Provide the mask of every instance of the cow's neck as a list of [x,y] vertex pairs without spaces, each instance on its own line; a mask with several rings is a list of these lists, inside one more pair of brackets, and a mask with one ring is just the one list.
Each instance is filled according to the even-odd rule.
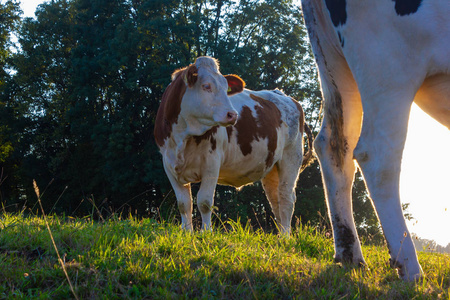
[[174,139],[177,147],[182,143],[186,143],[189,138],[193,136],[200,136],[204,134],[214,126],[212,126],[203,124],[199,122],[197,118],[193,117],[185,117],[180,115],[178,119],[177,123],[173,124],[172,127]]

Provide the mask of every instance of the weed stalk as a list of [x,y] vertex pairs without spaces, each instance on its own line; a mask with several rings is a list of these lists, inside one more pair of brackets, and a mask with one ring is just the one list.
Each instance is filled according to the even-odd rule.
[[58,249],[55,242],[49,225],[42,205],[40,197],[40,193],[39,189],[35,180],[33,180],[33,186],[38,199],[39,204],[43,215],[44,221],[48,230],[51,239],[59,261],[61,265],[72,292],[74,296],[77,300],[79,299],[74,289],[66,269],[63,261],[60,256]]

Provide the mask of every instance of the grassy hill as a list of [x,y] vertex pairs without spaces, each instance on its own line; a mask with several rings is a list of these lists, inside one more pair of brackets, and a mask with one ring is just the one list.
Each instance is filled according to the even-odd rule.
[[[450,299],[450,256],[439,254],[419,253],[419,258],[425,273],[425,279],[416,284],[402,282],[388,265],[388,253],[385,247],[364,246],[363,250],[368,264],[366,268],[341,267],[333,263],[333,248],[331,239],[309,227],[297,226],[290,238],[278,237],[231,221],[211,232],[184,233],[177,225],[170,223],[161,224],[152,219],[112,218],[103,222],[93,222],[89,218],[81,219],[50,217],[48,222],[61,259],[60,262],[43,218],[4,214],[0,214],[0,298],[47,299],[63,299],[67,298],[92,299],[290,299]],[[67,273],[66,277],[61,262]],[[72,293],[68,278],[73,288]]]

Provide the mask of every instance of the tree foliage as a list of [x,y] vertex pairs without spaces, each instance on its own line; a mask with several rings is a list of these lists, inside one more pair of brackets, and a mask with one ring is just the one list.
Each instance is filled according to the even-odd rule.
[[[320,95],[316,71],[302,21],[301,10],[293,1],[231,0],[56,0],[39,5],[35,18],[22,19],[18,33],[19,50],[15,53],[8,52],[7,36],[17,28],[19,5],[11,0],[0,6],[1,17],[0,40],[2,69],[1,92],[0,160],[3,170],[0,187],[2,207],[7,210],[25,209],[34,213],[37,207],[32,182],[33,178],[45,192],[43,199],[46,211],[84,216],[94,210],[101,214],[130,212],[166,218],[177,215],[174,195],[163,170],[160,156],[152,135],[155,116],[164,89],[170,82],[171,73],[176,69],[192,63],[197,56],[207,55],[219,58],[222,73],[238,73],[252,90],[281,88],[302,103],[309,123],[317,134],[320,116]],[[254,226],[273,227],[271,210],[260,185],[256,183],[238,192],[227,187],[218,187],[216,195],[217,219],[232,218],[249,219]],[[317,162],[300,175],[295,216],[302,222],[325,224],[326,209],[319,167]],[[371,216],[356,212],[356,219],[363,228],[379,228],[371,208]],[[363,191],[354,197],[363,210],[368,202]]]

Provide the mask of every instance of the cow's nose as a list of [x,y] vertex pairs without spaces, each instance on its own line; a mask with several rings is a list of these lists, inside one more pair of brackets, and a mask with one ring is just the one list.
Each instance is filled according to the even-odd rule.
[[231,125],[234,125],[237,119],[238,115],[236,112],[231,111],[227,113],[227,123]]

